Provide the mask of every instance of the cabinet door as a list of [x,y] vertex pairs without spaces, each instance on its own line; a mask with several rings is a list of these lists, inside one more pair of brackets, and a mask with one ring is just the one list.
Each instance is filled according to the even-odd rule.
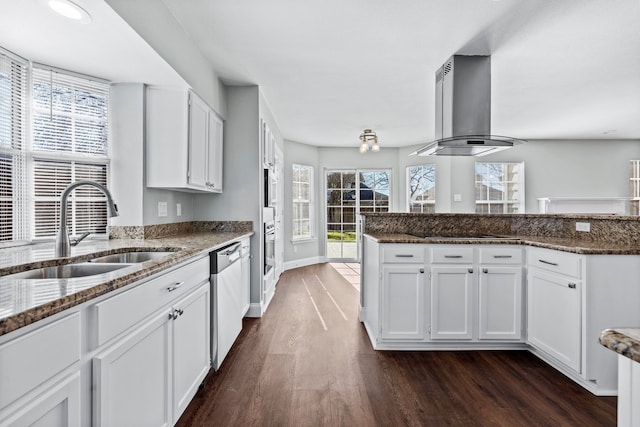
[[383,265],[382,269],[383,277],[382,290],[381,335],[382,339],[403,339],[420,340],[424,339],[424,268],[419,265]]
[[432,340],[445,339],[472,339],[473,293],[472,283],[475,276],[471,266],[457,267],[432,267],[431,272],[431,318],[430,335]]
[[581,368],[581,282],[530,267],[528,275],[528,343],[553,357],[578,372]]
[[167,312],[157,316],[149,322],[132,332],[129,336],[97,356],[93,360],[94,412],[94,425],[99,426],[172,426],[168,395],[170,388],[169,342],[170,338],[170,322]]
[[209,120],[208,131],[207,164],[207,175],[205,184],[209,190],[216,192],[222,192],[223,170],[223,122],[213,111],[209,111],[208,122]]
[[209,314],[210,300],[209,283],[208,281],[195,291],[174,305],[174,316],[178,316],[172,321],[173,333],[173,420],[175,424],[195,394],[198,388],[210,369],[210,340],[209,327],[210,323]]
[[481,266],[479,277],[479,339],[510,339],[517,340],[522,337],[522,267],[514,267]]
[[192,92],[189,92],[189,126],[188,149],[189,153],[188,184],[197,188],[206,189],[207,175],[206,165],[207,157],[208,135],[209,108],[208,105]]
[[78,372],[70,375],[61,381],[52,386],[42,387],[42,394],[40,394],[26,405],[7,418],[0,420],[0,426],[11,426],[16,427],[20,426],[41,427],[79,427],[81,423],[80,382],[80,373]]

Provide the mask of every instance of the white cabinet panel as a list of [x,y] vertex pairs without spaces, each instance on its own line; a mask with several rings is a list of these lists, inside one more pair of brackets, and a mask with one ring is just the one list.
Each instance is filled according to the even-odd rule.
[[206,185],[213,191],[218,192],[222,192],[223,188],[223,121],[212,110],[209,113],[207,161],[206,169],[207,173]]
[[475,277],[472,266],[456,267],[445,267],[437,266],[431,268],[431,327],[430,334],[432,340],[445,339],[472,339],[473,313],[472,307],[473,299],[473,285]]
[[[74,363],[80,360],[81,354],[80,341],[81,321],[79,313],[74,313],[37,329],[0,346],[0,365],[2,372],[0,383],[0,408],[4,407],[29,391],[40,385]],[[42,353],[46,348],[46,358]]]
[[384,265],[382,269],[383,274],[382,299],[383,303],[381,315],[381,336],[385,339],[405,339],[420,340],[424,338],[424,268],[413,265]]
[[24,406],[6,418],[0,420],[0,427],[81,427],[80,373],[77,372],[66,377],[61,381],[49,386],[43,386],[42,394],[31,400]]
[[196,291],[174,305],[178,316],[172,324],[173,328],[173,422],[175,423],[184,411],[195,394],[200,384],[208,372],[210,367],[209,305],[210,299],[209,284],[207,283]]
[[582,287],[579,281],[557,275],[534,268],[530,268],[528,275],[528,342],[578,372],[581,370],[581,295]]
[[94,426],[165,426],[172,425],[170,414],[169,400],[167,395],[170,389],[170,361],[169,356],[170,334],[169,311],[164,311],[132,333],[125,339],[93,358],[94,404]]
[[479,275],[478,291],[479,295],[479,317],[478,321],[479,339],[520,339],[522,335],[522,267],[483,266]]
[[207,178],[207,159],[209,108],[201,99],[190,92],[189,95],[189,115],[188,138],[188,156],[189,160],[188,177],[188,183],[195,187],[206,188]]

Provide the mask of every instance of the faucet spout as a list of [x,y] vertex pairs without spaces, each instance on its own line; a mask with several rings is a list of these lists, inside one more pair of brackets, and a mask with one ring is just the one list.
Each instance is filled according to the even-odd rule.
[[[93,186],[102,192],[107,198],[107,208],[109,217],[119,216],[117,206],[114,202],[110,192],[106,187],[96,182],[87,180],[83,180],[72,183],[65,188],[61,195],[60,208],[60,225],[55,244],[55,257],[68,257],[70,252],[71,245],[66,224],[67,220],[66,205],[69,194],[77,187],[85,185]],[[80,241],[78,240],[76,244]]]

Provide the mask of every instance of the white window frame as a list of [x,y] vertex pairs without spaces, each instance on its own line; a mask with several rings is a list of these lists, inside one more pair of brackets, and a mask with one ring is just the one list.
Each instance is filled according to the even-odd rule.
[[[509,214],[507,206],[512,205],[517,206],[517,214],[521,214],[525,213],[525,167],[524,162],[485,162],[475,162],[474,167],[474,192],[478,183],[476,171],[478,165],[483,164],[517,165],[518,169],[518,199],[514,200],[503,199],[499,200],[492,200],[488,198],[484,199],[478,199],[476,194],[475,207],[476,205],[476,213],[499,213],[491,212],[491,205],[502,205],[501,214]],[[489,212],[482,212],[478,211],[478,205],[489,205]],[[514,184],[511,181],[501,180],[500,184]]]
[[[316,238],[315,215],[314,217],[315,205],[314,182],[314,167],[310,165],[293,163],[291,168],[292,174],[292,233],[292,243],[302,243],[308,241],[315,240]],[[296,198],[296,185],[308,185],[309,189],[309,199]],[[295,234],[296,226],[296,221],[308,221],[309,225],[309,234]],[[307,170],[308,181],[304,181],[296,180],[296,168],[303,168]],[[308,218],[302,218],[298,216],[298,207],[303,204],[307,204],[309,214]]]
[[[412,205],[420,206],[420,213],[435,213],[436,195],[436,165],[432,163],[426,164],[412,165],[406,167],[406,211],[411,212]],[[433,173],[433,184],[434,192],[433,197],[425,200],[421,202],[412,202],[411,195],[411,174],[410,170],[414,168],[430,168]],[[431,207],[426,212],[424,208],[426,206]]]

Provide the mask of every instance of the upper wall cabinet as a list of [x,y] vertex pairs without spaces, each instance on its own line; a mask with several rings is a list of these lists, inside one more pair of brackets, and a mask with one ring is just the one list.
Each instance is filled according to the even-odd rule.
[[150,86],[146,94],[146,186],[152,188],[160,188],[191,192],[222,192],[223,148],[223,123],[220,117],[200,98],[194,92]]

